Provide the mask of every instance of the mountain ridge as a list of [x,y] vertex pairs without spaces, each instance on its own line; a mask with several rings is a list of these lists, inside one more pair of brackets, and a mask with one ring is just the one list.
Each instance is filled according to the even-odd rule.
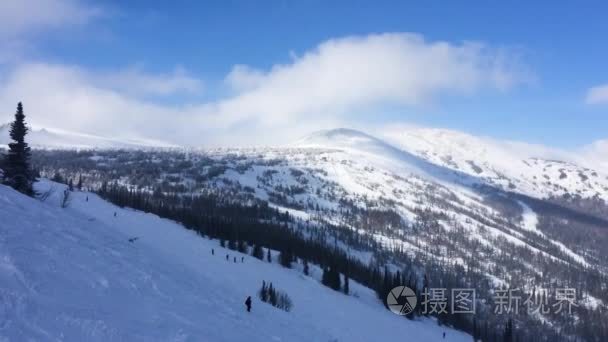
[[[57,129],[43,128],[30,128],[26,139],[30,146],[37,148],[53,148],[60,149],[65,148],[88,149],[117,149],[122,148],[133,149],[164,148],[175,148],[179,146],[161,141],[143,139],[124,139],[112,138],[89,134],[65,131]],[[10,124],[0,125],[0,145],[7,145],[11,140],[9,134]]]

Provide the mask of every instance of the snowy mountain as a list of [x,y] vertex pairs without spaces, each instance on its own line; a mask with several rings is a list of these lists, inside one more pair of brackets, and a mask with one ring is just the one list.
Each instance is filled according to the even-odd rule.
[[[64,181],[84,179],[84,187],[95,189],[110,185],[117,187],[118,200],[126,193],[159,196],[176,206],[184,205],[180,199],[200,196],[209,201],[226,201],[248,206],[269,207],[288,213],[293,225],[314,229],[336,229],[336,234],[327,231],[333,244],[364,263],[386,265],[396,269],[410,269],[420,280],[428,274],[432,285],[450,278],[459,286],[474,286],[489,312],[496,288],[511,287],[530,293],[539,287],[553,288],[567,284],[578,284],[580,310],[577,316],[536,315],[520,317],[529,337],[537,332],[561,334],[554,326],[577,323],[577,336],[602,329],[599,318],[608,305],[608,233],[608,178],[600,165],[592,160],[580,160],[565,151],[471,136],[458,132],[418,128],[383,132],[383,139],[356,130],[340,129],[317,132],[283,147],[155,150],[34,151],[34,161],[44,177],[60,176]],[[504,325],[504,317],[485,316],[494,327]]]
[[[577,153],[549,148],[544,146],[482,138],[455,131],[439,129],[403,127],[398,129],[388,130],[383,133],[386,138],[397,147],[437,165],[468,174],[478,178],[487,184],[537,197],[545,197],[551,195],[575,194],[585,197],[598,196],[608,200],[608,170],[600,160],[600,143],[595,147],[596,153]],[[594,160],[589,155],[596,155]]]
[[[342,211],[357,209],[394,210],[408,226],[420,219],[423,210],[439,218],[438,223],[448,230],[462,229],[484,245],[499,249],[505,244],[516,246],[559,260],[571,260],[581,266],[588,265],[585,254],[598,265],[604,265],[600,260],[608,260],[608,255],[588,253],[588,246],[560,241],[564,237],[554,228],[544,233],[530,224],[532,215],[556,215],[545,207],[564,205],[545,200],[549,196],[575,196],[603,200],[608,199],[608,178],[604,173],[569,162],[520,156],[504,145],[454,132],[435,130],[408,131],[392,138],[394,145],[362,132],[346,129],[317,132],[286,147],[272,148],[189,150],[174,153],[126,154],[118,157],[109,152],[100,151],[88,154],[78,154],[80,171],[90,167],[97,184],[115,179],[154,189],[157,183],[168,191],[219,191],[246,202],[253,196],[303,219],[315,219],[347,225]],[[62,166],[62,161],[51,156],[38,162],[49,167],[45,174],[50,177]],[[593,212],[584,214],[583,224],[600,225],[606,222],[606,217]],[[113,170],[112,178],[95,175],[98,169],[95,165]],[[400,242],[412,250],[421,249],[402,237]],[[573,216],[578,210],[563,208],[560,213]],[[318,210],[330,211],[319,218]],[[132,169],[139,170],[140,174],[133,178]],[[540,226],[550,225],[547,219],[540,222]],[[574,220],[554,224],[575,224]],[[155,172],[145,175],[152,165]],[[142,184],[142,177],[149,180]],[[357,223],[347,223],[357,227]]]
[[[417,211],[423,209],[454,217],[472,234],[485,244],[497,246],[493,238],[502,237],[517,245],[525,246],[542,253],[534,243],[527,242],[527,233],[532,232],[547,239],[536,227],[538,220],[534,211],[522,201],[515,201],[521,208],[519,221],[497,210],[496,205],[474,191],[477,187],[488,186],[504,191],[503,197],[513,193],[538,198],[568,194],[608,199],[608,177],[598,171],[569,162],[542,159],[533,157],[523,158],[508,144],[493,143],[460,133],[440,130],[406,131],[392,139],[400,144],[401,149],[361,132],[345,129],[316,132],[293,145],[305,149],[314,149],[319,158],[307,159],[303,165],[323,168],[329,181],[339,185],[342,198],[356,198],[374,199],[399,212],[404,218],[415,221],[418,216]],[[585,259],[559,241],[549,239],[549,246],[557,246],[565,256],[587,266]],[[476,232],[481,225],[493,233],[480,235]],[[457,224],[452,220],[444,220],[446,228]],[[495,222],[489,223],[479,219],[476,213]],[[433,203],[442,203],[435,209]],[[317,203],[322,199],[313,199]]]
[[[286,269],[219,246],[217,241],[204,239],[174,222],[141,212],[117,207],[88,192],[73,192],[67,208],[61,208],[61,195],[66,186],[46,181],[37,184],[37,191],[51,194],[43,200],[28,198],[0,184],[0,339],[10,341],[33,340],[105,341],[113,340],[152,341],[360,341],[389,340],[397,336],[406,336],[417,341],[438,341],[446,331],[445,341],[470,341],[472,336],[438,325],[430,319],[407,320],[384,309],[372,291],[353,282],[351,297],[329,289],[319,283],[321,269],[311,266],[311,277],[305,276],[297,269]],[[287,291],[294,303],[293,311],[287,313],[259,301],[254,295],[264,279]],[[253,311],[247,314],[243,302],[248,295],[254,296]],[[238,255],[239,262],[226,261],[225,254]],[[139,238],[134,242],[128,242],[133,236]]]
[[[160,147],[165,148],[177,147],[174,145],[152,140],[118,139],[110,138],[87,134],[71,132],[54,129],[41,128],[39,129],[31,129],[28,134],[28,142],[32,147],[41,148],[50,148],[54,149],[63,148],[96,149],[119,149],[123,148],[130,149],[140,149]],[[0,125],[0,146],[6,145],[11,141],[9,133],[10,129],[10,124]]]

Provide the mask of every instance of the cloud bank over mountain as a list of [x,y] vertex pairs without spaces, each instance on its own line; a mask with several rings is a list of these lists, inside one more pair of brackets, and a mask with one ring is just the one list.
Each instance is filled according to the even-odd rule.
[[[291,63],[274,65],[266,71],[243,65],[235,65],[218,87],[229,87],[228,94],[208,100],[191,100],[174,103],[162,100],[163,96],[182,93],[198,95],[204,92],[203,82],[177,65],[173,71],[160,74],[147,72],[141,67],[129,67],[119,70],[90,70],[78,66],[40,62],[18,63],[4,69],[1,76],[4,81],[0,89],[0,107],[13,109],[16,99],[24,102],[29,119],[39,126],[54,127],[61,123],[59,128],[103,135],[131,135],[135,138],[143,136],[189,145],[212,144],[274,144],[287,141],[295,135],[301,135],[316,129],[359,124],[352,113],[364,106],[370,114],[387,105],[413,107],[431,104],[443,95],[466,96],[485,90],[504,91],[528,81],[531,75],[515,54],[508,50],[477,43],[452,44],[447,42],[426,40],[423,36],[409,33],[386,33],[330,39],[292,59]],[[168,140],[166,132],[174,132]]]

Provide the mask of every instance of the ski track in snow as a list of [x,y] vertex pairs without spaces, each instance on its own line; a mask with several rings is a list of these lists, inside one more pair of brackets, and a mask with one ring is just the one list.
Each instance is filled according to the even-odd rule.
[[521,201],[518,201],[523,210],[522,217],[522,228],[535,233],[543,237],[547,238],[549,242],[560,248],[564,253],[570,257],[575,261],[585,266],[589,266],[585,259],[580,255],[576,253],[562,243],[549,238],[542,232],[537,228],[538,220],[538,216],[528,205]]

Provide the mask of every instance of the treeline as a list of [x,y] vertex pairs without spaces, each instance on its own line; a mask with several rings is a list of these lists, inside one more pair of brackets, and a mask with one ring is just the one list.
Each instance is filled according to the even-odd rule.
[[[223,200],[212,194],[199,196],[187,196],[167,195],[157,192],[152,193],[129,189],[123,186],[114,184],[104,184],[98,191],[99,195],[117,205],[154,213],[160,216],[180,222],[187,228],[207,237],[220,240],[220,243],[232,249],[247,252],[260,259],[264,259],[263,247],[279,251],[279,263],[286,267],[291,267],[291,263],[301,260],[306,266],[309,262],[320,266],[327,271],[325,277],[332,278],[330,287],[343,291],[340,274],[353,279],[373,289],[378,288],[382,278],[378,269],[350,256],[347,252],[337,246],[338,236],[347,234],[346,228],[313,226],[293,220],[287,212],[282,212],[263,203],[258,203],[248,206]],[[371,248],[382,248],[370,239],[365,242]]]
[[258,292],[258,296],[261,301],[268,303],[273,306],[287,312],[291,311],[293,307],[293,303],[290,297],[284,292],[275,288],[272,283],[269,283],[268,286],[264,280],[262,286]]

